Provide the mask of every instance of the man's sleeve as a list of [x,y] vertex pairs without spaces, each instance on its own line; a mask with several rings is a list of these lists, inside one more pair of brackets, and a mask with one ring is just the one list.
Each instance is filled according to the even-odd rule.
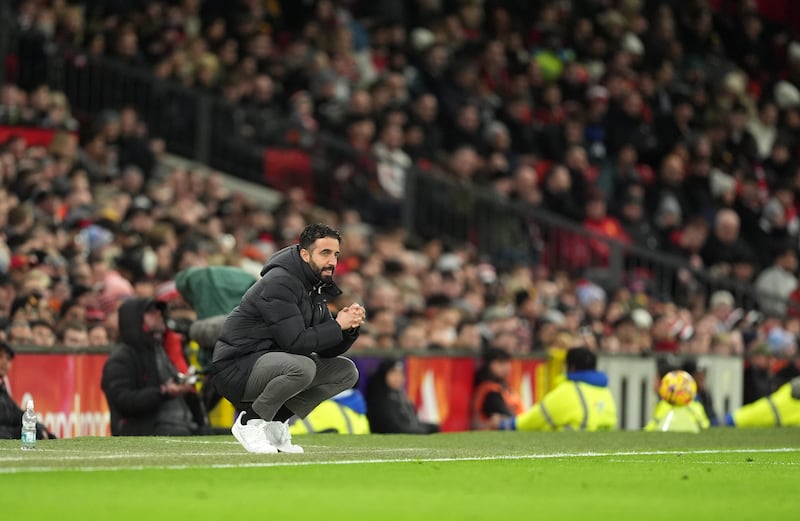
[[[342,341],[337,345],[331,348],[318,352],[318,355],[323,358],[332,358],[344,354],[351,347],[358,337],[360,332],[360,328],[342,331]],[[335,321],[332,322],[336,323],[338,325]]]
[[132,373],[132,364],[127,363],[123,358],[111,356],[106,363],[103,372],[101,386],[106,395],[108,402],[112,404],[125,416],[133,417],[146,415],[157,411],[164,398],[158,385],[141,388],[136,387],[135,377]]
[[484,416],[489,417],[495,414],[500,414],[505,416],[509,416],[512,414],[507,405],[503,397],[502,393],[493,391],[487,393],[481,406],[481,411]]
[[565,416],[568,412],[569,402],[569,394],[572,386],[562,384],[555,388],[529,410],[517,416],[515,419],[516,430],[527,431],[550,431],[557,430],[566,424]]

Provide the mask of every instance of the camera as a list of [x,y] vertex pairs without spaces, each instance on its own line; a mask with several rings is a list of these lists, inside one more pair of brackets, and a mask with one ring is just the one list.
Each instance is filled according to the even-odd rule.
[[187,318],[177,317],[170,317],[166,319],[165,324],[167,328],[175,332],[183,335],[188,336],[190,328],[193,322],[193,321]]
[[193,385],[197,382],[198,378],[198,374],[191,370],[189,374],[177,373],[174,377],[175,382],[178,384],[189,384]]

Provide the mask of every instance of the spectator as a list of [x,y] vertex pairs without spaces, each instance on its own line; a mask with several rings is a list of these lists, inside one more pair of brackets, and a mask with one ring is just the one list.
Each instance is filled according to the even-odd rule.
[[119,309],[120,343],[103,368],[102,386],[111,410],[111,425],[112,435],[189,435],[199,433],[206,423],[192,384],[176,381],[177,372],[168,359],[160,342],[166,329],[163,313],[166,305],[147,298],[132,298],[125,301]]
[[[8,386],[7,377],[12,365],[15,354],[14,350],[4,341],[0,341],[0,439],[14,439],[18,440],[21,438],[22,420],[24,412],[16,403],[12,397]],[[37,439],[51,439],[56,438],[46,428],[42,423],[37,423],[36,427],[37,435]]]
[[101,347],[108,346],[110,342],[108,332],[105,327],[101,324],[95,324],[90,327],[88,331],[88,335],[89,345],[92,347]]
[[482,366],[475,375],[475,384],[472,403],[472,430],[486,430],[499,421],[512,418],[522,412],[521,401],[519,397],[510,387],[509,381],[512,357],[507,351],[494,347],[484,350]]
[[747,254],[751,253],[750,247],[740,238],[740,217],[731,209],[720,209],[716,215],[713,230],[701,252],[704,264],[715,272],[723,276],[729,275],[731,271],[731,265],[735,256],[742,253]]
[[759,309],[770,316],[785,317],[787,313],[787,301],[789,296],[798,286],[796,274],[798,266],[797,252],[795,246],[786,243],[783,247],[776,248],[773,264],[759,274],[754,283],[754,287],[758,295]]
[[624,192],[618,208],[619,213],[618,217],[624,233],[635,244],[646,247],[651,250],[658,250],[660,243],[658,235],[648,218],[644,206],[644,188],[640,185],[629,185]]
[[438,432],[439,426],[420,421],[416,414],[413,405],[405,395],[404,365],[396,360],[388,359],[381,362],[378,368],[370,377],[366,394],[367,406],[367,415],[372,433],[387,433],[428,434]]
[[777,125],[779,113],[778,108],[774,101],[768,98],[762,98],[759,103],[758,113],[756,118],[751,118],[747,126],[747,130],[753,137],[757,145],[758,157],[761,160],[766,159],[770,154],[776,141],[778,133]]
[[6,337],[8,342],[12,345],[33,345],[33,337],[30,325],[27,320],[17,319],[12,319],[6,329]]
[[56,336],[53,329],[53,326],[47,322],[42,320],[36,320],[30,323],[31,335],[31,340],[33,345],[44,347],[54,347],[56,340]]
[[[624,244],[630,244],[630,239],[620,223],[616,218],[607,214],[607,207],[604,194],[598,191],[593,191],[588,196],[585,208],[585,218],[583,222],[583,227],[602,237]],[[607,242],[592,237],[587,241],[593,265],[608,266],[611,254],[611,248]]]
[[[73,320],[64,323],[61,327],[60,344],[66,347],[75,348],[87,347],[91,345],[90,339],[87,329],[86,324],[80,321]],[[107,337],[105,338],[106,342],[99,345],[107,345]]]

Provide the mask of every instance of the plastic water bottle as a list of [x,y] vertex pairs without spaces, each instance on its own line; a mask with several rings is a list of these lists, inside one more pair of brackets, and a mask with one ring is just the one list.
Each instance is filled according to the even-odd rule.
[[34,401],[29,399],[26,410],[22,417],[22,450],[32,450],[36,448],[36,432],[37,416],[34,410]]

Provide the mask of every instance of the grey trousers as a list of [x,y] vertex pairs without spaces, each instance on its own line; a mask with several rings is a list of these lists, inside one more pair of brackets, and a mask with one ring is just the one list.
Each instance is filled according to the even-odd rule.
[[271,421],[283,404],[301,419],[307,416],[317,405],[344,390],[352,388],[358,380],[358,372],[353,362],[345,357],[325,358],[314,358],[282,352],[269,352],[258,358],[248,379],[242,401],[251,402],[253,410],[263,419]]

